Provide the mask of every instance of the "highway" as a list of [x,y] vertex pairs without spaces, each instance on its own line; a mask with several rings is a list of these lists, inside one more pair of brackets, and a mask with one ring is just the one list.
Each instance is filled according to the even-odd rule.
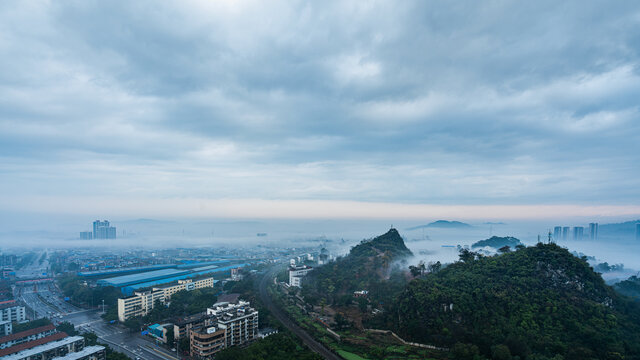
[[136,333],[131,334],[127,328],[114,324],[108,324],[100,317],[101,311],[97,309],[80,309],[64,301],[62,295],[54,284],[50,282],[48,283],[32,284],[14,287],[14,296],[28,305],[32,310],[30,318],[48,317],[56,324],[66,321],[74,324],[78,332],[94,332],[98,337],[100,342],[110,345],[114,350],[124,353],[132,359],[149,360],[177,360],[176,355],[158,346],[149,338]]
[[278,307],[274,304],[267,291],[267,286],[269,282],[275,282],[275,276],[281,267],[277,266],[270,269],[263,277],[260,282],[259,287],[260,298],[261,298],[264,304],[277,319],[287,328],[301,339],[308,347],[328,360],[341,360],[342,358],[329,350],[325,346],[318,342],[304,330],[296,324]]

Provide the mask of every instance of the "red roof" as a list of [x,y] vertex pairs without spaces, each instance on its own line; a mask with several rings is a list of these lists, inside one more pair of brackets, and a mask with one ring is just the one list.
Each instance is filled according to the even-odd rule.
[[55,329],[55,327],[52,323],[44,326],[38,327],[20,332],[0,337],[0,344],[14,340],[20,339],[26,337],[40,333],[50,331]]
[[54,341],[60,340],[68,336],[65,332],[59,332],[52,335],[42,338],[24,343],[9,347],[4,349],[0,349],[0,358],[2,357],[35,347],[36,346],[45,344]]

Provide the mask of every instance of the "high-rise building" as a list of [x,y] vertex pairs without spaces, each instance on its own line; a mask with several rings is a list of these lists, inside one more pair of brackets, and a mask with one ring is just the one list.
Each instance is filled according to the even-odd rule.
[[561,237],[562,231],[562,227],[560,226],[555,226],[554,229],[553,237],[556,241],[560,239]]
[[93,222],[93,239],[116,239],[116,227],[111,227],[109,221],[105,220],[103,221],[97,220]]
[[85,240],[91,240],[93,237],[93,233],[90,231],[82,231],[84,232],[80,232],[80,239]]
[[589,231],[590,239],[593,240],[597,240],[598,238],[598,223],[590,223],[589,226]]
[[636,223],[636,240],[640,241],[640,222],[638,223]]
[[584,235],[584,227],[577,226],[573,228],[573,239],[576,240],[582,240]]
[[562,236],[563,240],[568,240],[570,231],[570,227],[563,227],[562,230]]

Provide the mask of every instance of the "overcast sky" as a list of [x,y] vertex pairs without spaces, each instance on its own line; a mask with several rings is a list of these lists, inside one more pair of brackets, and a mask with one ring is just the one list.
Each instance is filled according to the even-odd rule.
[[1,1],[0,11],[0,210],[7,212],[65,213],[98,216],[364,217],[454,215],[459,209],[467,218],[520,217],[565,214],[628,216],[640,215],[640,2],[631,1],[438,2],[422,1],[173,1],[81,1]]

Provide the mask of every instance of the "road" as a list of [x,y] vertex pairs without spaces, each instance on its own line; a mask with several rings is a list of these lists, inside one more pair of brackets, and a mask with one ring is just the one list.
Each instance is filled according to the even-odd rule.
[[270,296],[268,295],[267,288],[268,283],[275,281],[275,276],[281,268],[279,267],[274,267],[267,272],[260,281],[259,288],[260,297],[264,304],[277,319],[286,327],[297,336],[311,349],[325,358],[331,360],[342,360],[342,358],[332,352],[316,340],[304,330],[296,324],[278,307],[274,304]]
[[62,295],[53,283],[35,284],[14,287],[14,297],[24,302],[34,311],[28,316],[35,318],[48,317],[56,324],[66,321],[75,325],[76,329],[81,332],[92,332],[96,334],[101,342],[108,344],[115,350],[124,353],[133,359],[148,360],[176,360],[175,355],[165,349],[158,346],[149,338],[136,333],[130,333],[128,329],[114,324],[108,324],[100,317],[101,313],[99,309],[82,309],[64,301]]

